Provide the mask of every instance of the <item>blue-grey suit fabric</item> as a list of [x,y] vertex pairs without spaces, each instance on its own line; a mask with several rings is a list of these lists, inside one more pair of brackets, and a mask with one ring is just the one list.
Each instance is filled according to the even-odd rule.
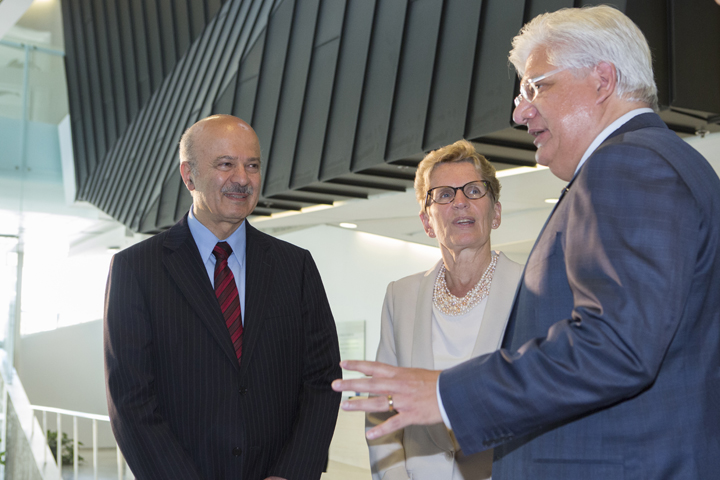
[[650,113],[636,116],[607,139],[587,160],[554,209],[530,254],[512,310],[503,350],[473,360],[441,374],[440,394],[458,441],[466,454],[494,447],[493,480],[622,479],[708,479],[720,476],[720,180],[706,160],[665,126],[657,115]]
[[238,365],[227,328],[205,268],[184,217],[175,227],[114,255],[107,286],[104,340],[109,409],[114,434],[134,474],[140,479],[222,479],[261,480],[272,474],[289,479],[319,479],[325,465],[341,395],[331,390],[329,382],[341,376],[336,328],[318,272],[309,252],[261,233],[247,224],[246,277],[246,306],[242,361]]

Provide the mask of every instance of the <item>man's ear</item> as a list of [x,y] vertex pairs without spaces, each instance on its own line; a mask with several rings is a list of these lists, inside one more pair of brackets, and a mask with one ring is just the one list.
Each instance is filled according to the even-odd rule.
[[192,192],[195,188],[194,183],[192,179],[191,172],[191,168],[189,162],[182,162],[180,165],[180,170],[181,176],[185,185],[188,190]]
[[597,81],[597,87],[598,97],[596,100],[596,104],[601,104],[611,96],[615,92],[617,85],[617,72],[616,68],[612,63],[606,62],[600,62],[595,68],[593,73],[596,75]]

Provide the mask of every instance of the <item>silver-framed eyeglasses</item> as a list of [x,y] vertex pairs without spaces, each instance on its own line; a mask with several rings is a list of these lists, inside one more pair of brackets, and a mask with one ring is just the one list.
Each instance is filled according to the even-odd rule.
[[460,187],[442,186],[435,187],[428,190],[426,196],[426,207],[429,207],[432,203],[445,204],[452,203],[458,190],[462,190],[466,198],[473,200],[479,199],[485,196],[488,192],[489,186],[489,182],[484,180],[476,180],[468,183]]
[[520,84],[520,93],[514,100],[515,107],[518,107],[522,101],[524,99],[531,103],[536,99],[538,92],[538,86],[535,84],[551,76],[567,69],[569,67],[562,67],[533,78],[527,79]]

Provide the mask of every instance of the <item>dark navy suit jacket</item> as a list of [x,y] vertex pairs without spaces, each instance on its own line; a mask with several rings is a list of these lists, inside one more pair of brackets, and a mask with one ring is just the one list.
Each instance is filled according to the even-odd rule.
[[134,474],[140,479],[225,479],[258,480],[274,475],[290,479],[320,479],[337,416],[340,394],[332,391],[329,383],[341,375],[336,329],[318,271],[309,252],[273,238],[247,225],[246,309],[241,365],[237,362],[223,316],[185,217],[175,227],[114,255],[107,286],[104,339],[109,411],[114,434]]
[[589,157],[550,216],[530,255],[516,296],[503,351],[475,359],[440,375],[441,396],[455,434],[466,454],[495,446],[493,480],[624,479],[715,479],[720,471],[720,181],[706,160],[665,126],[656,114],[641,114],[622,126]]

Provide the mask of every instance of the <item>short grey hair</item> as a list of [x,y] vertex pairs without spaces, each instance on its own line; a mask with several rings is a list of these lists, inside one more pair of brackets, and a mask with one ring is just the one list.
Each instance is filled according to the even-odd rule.
[[592,68],[602,62],[613,63],[617,72],[617,94],[623,100],[644,102],[657,111],[657,88],[653,76],[651,52],[643,33],[627,16],[613,7],[604,5],[595,7],[567,8],[537,16],[523,27],[520,32],[513,40],[509,59],[520,76],[524,76],[525,64],[532,52],[539,48],[545,48],[549,64],[554,66],[579,69]]
[[194,149],[195,131],[194,125],[185,130],[182,136],[179,145],[179,153],[180,163],[188,163],[192,175],[196,176],[198,173],[198,164]]

